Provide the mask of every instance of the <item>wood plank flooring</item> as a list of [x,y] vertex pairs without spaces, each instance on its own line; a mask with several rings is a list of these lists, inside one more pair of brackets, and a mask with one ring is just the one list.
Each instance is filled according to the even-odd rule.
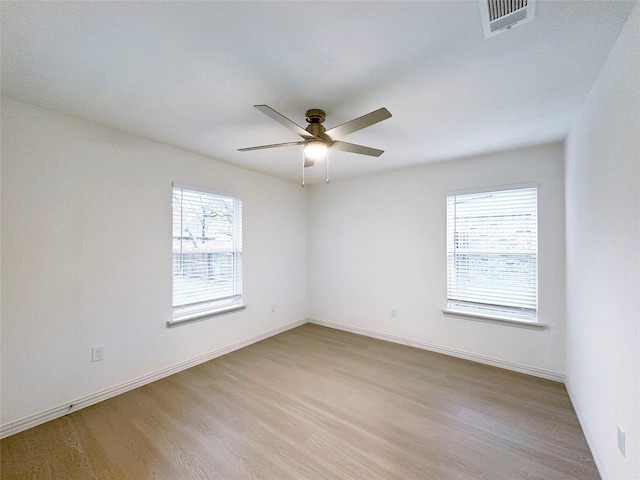
[[2,479],[334,479],[591,479],[600,478],[565,389],[562,384],[417,349],[313,325],[305,325],[201,365],[0,441]]

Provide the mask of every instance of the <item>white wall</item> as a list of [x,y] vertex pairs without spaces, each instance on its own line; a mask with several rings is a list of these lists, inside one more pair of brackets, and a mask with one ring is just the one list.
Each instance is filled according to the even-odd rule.
[[[564,319],[564,225],[563,148],[560,143],[538,147],[440,163],[312,187],[310,197],[310,316],[322,323],[405,342],[558,379],[563,379],[565,330]],[[441,310],[446,306],[446,196],[448,192],[475,188],[507,186],[537,181],[539,189],[539,318],[549,328],[540,331],[444,316]],[[389,316],[392,307],[398,310],[396,319]]]
[[[636,5],[569,135],[566,146],[567,264],[567,387],[603,478],[640,479],[640,133],[640,72],[639,45],[640,6]],[[616,429],[617,424],[626,432],[626,458],[618,452]]]
[[[2,104],[2,264],[2,418],[4,425],[207,354],[307,318],[307,193],[298,184],[290,183],[5,98]],[[171,329],[164,327],[171,314],[171,195],[172,181],[240,194],[243,200],[244,233],[244,289],[247,310]],[[91,363],[91,346],[105,345],[105,361]],[[277,312],[269,312],[273,302]]]

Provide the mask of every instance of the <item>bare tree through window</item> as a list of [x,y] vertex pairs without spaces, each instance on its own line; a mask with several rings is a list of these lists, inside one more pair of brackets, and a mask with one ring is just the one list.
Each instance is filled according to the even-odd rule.
[[179,188],[173,189],[173,307],[181,309],[208,308],[235,300],[240,294],[241,250],[241,207],[239,198]]

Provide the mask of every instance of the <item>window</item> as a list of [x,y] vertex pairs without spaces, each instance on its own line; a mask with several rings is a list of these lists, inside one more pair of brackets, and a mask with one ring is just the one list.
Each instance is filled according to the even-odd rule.
[[447,196],[447,290],[448,300],[447,311],[483,317],[530,322],[537,322],[537,188],[520,188],[508,190],[479,192],[470,194],[452,195]]
[[173,186],[173,321],[169,322],[169,326],[182,323],[218,313],[224,313],[242,308],[242,240],[241,236],[242,214],[241,198],[218,194]]

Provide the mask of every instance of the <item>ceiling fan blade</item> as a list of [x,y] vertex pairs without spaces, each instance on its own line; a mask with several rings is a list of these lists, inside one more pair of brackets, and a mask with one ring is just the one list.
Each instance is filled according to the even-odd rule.
[[333,140],[339,138],[343,137],[354,132],[362,129],[389,118],[393,115],[384,107],[330,129],[325,132],[326,135]]
[[276,144],[266,145],[251,147],[241,148],[237,150],[239,151],[250,151],[264,149],[274,148],[288,146],[298,145],[302,145],[306,142],[302,141],[298,141],[300,142],[289,142]]
[[314,136],[308,132],[303,128],[287,118],[267,105],[254,105],[254,107],[260,111],[278,122],[291,130],[297,134],[304,138],[314,138]]
[[331,148],[343,151],[371,156],[378,157],[385,151],[373,148],[350,143],[339,141],[335,141],[331,144]]

